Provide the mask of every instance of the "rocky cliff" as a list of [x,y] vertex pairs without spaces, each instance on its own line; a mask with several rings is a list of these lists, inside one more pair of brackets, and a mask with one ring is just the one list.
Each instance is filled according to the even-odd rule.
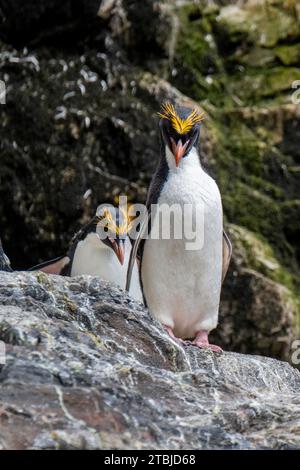
[[37,1],[1,0],[0,5],[0,79],[6,82],[6,105],[0,105],[0,201],[1,235],[14,268],[24,268],[64,251],[73,233],[93,212],[99,202],[115,202],[117,195],[125,192],[133,201],[144,201],[147,187],[158,157],[157,111],[161,102],[167,99],[201,105],[207,116],[202,133],[201,154],[204,165],[216,179],[222,192],[226,224],[234,243],[234,257],[223,293],[220,323],[215,339],[236,351],[266,354],[289,360],[290,342],[298,335],[299,311],[299,142],[300,123],[299,106],[292,101],[293,83],[299,79],[300,16],[298,1],[259,0],[237,1],[152,1],[120,0]]
[[269,358],[225,352],[222,356],[190,346],[184,349],[172,340],[142,306],[134,301],[122,291],[96,278],[86,276],[71,279],[42,274],[0,273],[0,339],[6,343],[6,364],[0,367],[0,449],[228,449],[295,449],[300,447],[300,401],[299,397],[300,373],[286,363]]

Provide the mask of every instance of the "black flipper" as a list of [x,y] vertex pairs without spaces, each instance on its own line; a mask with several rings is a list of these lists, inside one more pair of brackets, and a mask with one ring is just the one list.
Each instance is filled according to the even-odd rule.
[[[146,204],[147,213],[145,214],[140,231],[136,240],[134,240],[128,265],[126,285],[126,290],[129,291],[134,264],[137,258],[139,261],[139,266],[140,282],[143,295],[143,286],[141,272],[143,252],[145,241],[143,236],[146,232],[151,233],[151,205],[157,203],[161,191],[169,173],[168,165],[166,161],[164,148],[162,146],[162,154],[157,168],[152,178],[148,193]],[[145,298],[144,301],[146,305]]]
[[222,274],[222,282],[223,282],[226,276],[230,262],[230,261],[232,254],[232,245],[228,236],[224,230],[223,231],[223,255]]
[[129,260],[127,274],[126,285],[125,289],[129,292],[130,288],[132,274],[135,262],[138,258],[138,254],[140,246],[140,243],[145,240],[143,240],[143,236],[146,230],[148,230],[150,214],[147,212],[141,224],[141,228],[139,232],[138,236],[132,245],[132,247]]
[[76,248],[78,242],[85,238],[86,234],[92,231],[95,231],[98,220],[99,222],[99,217],[95,216],[83,227],[75,234],[70,243],[69,248],[67,254],[39,264],[32,267],[27,271],[41,271],[50,274],[57,274],[65,276],[71,276],[72,262],[73,258]]
[[56,274],[68,276],[69,274],[70,259],[69,257],[64,255],[65,256],[58,257],[54,259],[41,263],[28,269],[28,271],[41,271],[50,274]]

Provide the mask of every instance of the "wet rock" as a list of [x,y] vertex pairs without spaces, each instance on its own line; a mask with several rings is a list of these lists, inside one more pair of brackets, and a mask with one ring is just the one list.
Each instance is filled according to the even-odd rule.
[[[85,276],[72,279],[37,274],[13,273],[0,273],[0,323],[20,331],[22,338],[17,342],[0,333],[0,339],[6,341],[6,364],[1,366],[0,379],[0,441],[2,449],[164,449],[264,449],[299,448],[299,399],[300,373],[286,363],[263,357],[229,353],[218,356],[191,346],[184,349],[170,339],[158,322],[153,320],[144,308],[119,289],[97,279]],[[41,297],[33,304],[28,291],[46,287],[51,295],[51,301]],[[61,313],[61,318],[53,318],[53,306]],[[77,306],[76,311],[69,308],[68,301]]]

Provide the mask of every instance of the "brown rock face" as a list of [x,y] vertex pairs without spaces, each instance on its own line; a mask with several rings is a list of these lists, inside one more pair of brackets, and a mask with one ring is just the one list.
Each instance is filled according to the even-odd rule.
[[219,449],[288,449],[299,448],[299,397],[300,373],[287,364],[273,359],[225,352],[221,357],[189,346],[184,349],[170,339],[158,322],[152,319],[147,311],[119,289],[92,277],[66,278],[41,274],[0,273],[0,340],[6,344],[6,361],[0,368],[0,449]]

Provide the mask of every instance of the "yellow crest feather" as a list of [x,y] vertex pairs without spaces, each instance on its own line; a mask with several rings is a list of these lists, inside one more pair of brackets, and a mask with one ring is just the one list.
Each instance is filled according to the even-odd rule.
[[100,216],[99,222],[111,232],[119,236],[126,236],[130,229],[132,221],[127,212],[120,206],[119,213],[120,211],[119,223],[117,226],[116,221],[111,212],[109,208],[104,208],[103,212],[103,216]]
[[173,104],[169,103],[162,104],[161,110],[158,114],[161,118],[166,119],[170,121],[173,128],[178,134],[184,134],[190,131],[195,124],[201,122],[204,118],[204,113],[199,114],[196,109],[193,109],[190,114],[186,119],[181,119],[176,112]]

